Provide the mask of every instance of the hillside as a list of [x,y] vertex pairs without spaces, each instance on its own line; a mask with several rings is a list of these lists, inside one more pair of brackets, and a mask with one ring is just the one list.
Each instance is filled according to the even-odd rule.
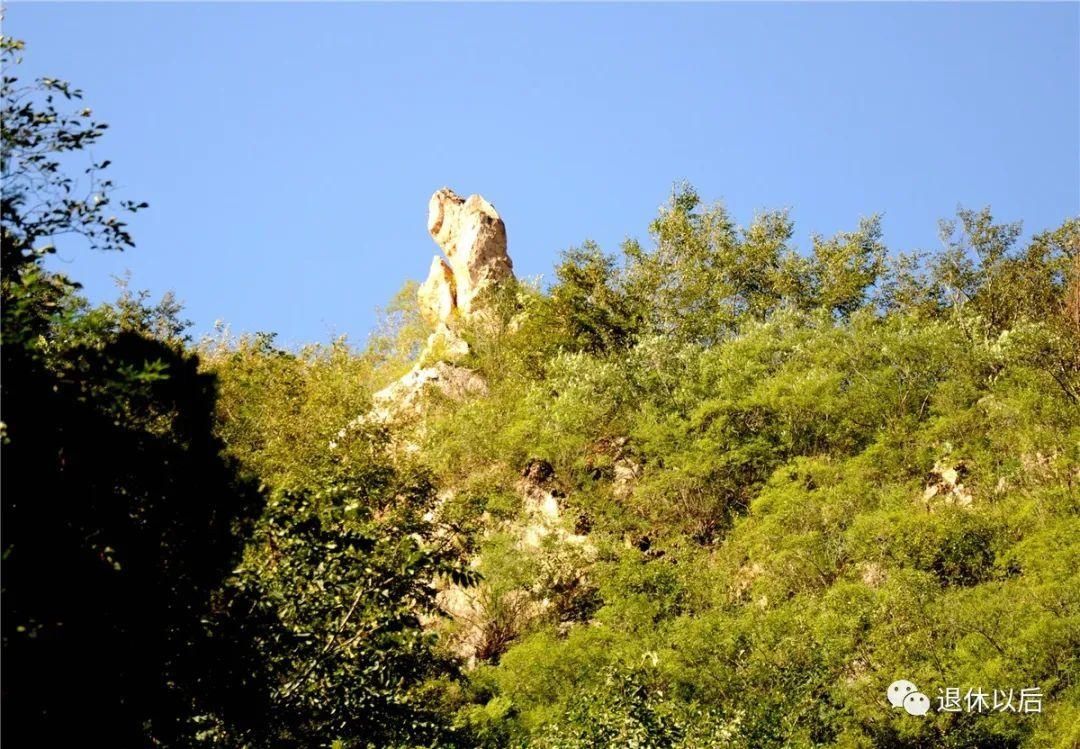
[[[432,219],[432,234],[446,252],[416,296],[410,286],[366,358],[323,348],[296,356],[243,340],[205,355],[222,384],[221,434],[235,456],[273,484],[306,483],[316,464],[345,465],[358,452],[379,451],[397,470],[429,476],[436,496],[429,510],[439,539],[481,576],[473,585],[440,584],[437,650],[457,659],[465,672],[416,687],[473,746],[1072,746],[1080,718],[1077,686],[1080,391],[1075,285],[1080,225],[1074,219],[1017,247],[1018,226],[995,224],[989,211],[960,212],[942,253],[916,261],[887,253],[875,218],[833,238],[816,238],[809,256],[788,249],[794,228],[783,213],[765,214],[743,229],[685,187],[651,224],[652,248],[629,243],[618,258],[589,245],[565,254],[548,290],[514,280],[501,221],[486,200],[451,197],[451,207],[483,205],[451,229]],[[919,719],[889,706],[884,693],[899,678],[917,683],[937,705],[940,690],[1041,690],[1041,713],[982,712],[937,712]],[[500,231],[475,231],[494,219]],[[481,295],[466,285],[483,277]],[[365,393],[381,406],[368,413]]]
[[2,415],[3,739],[46,746],[523,749],[772,747],[1074,749],[1080,738],[1080,216],[1026,237],[1019,223],[999,223],[989,209],[961,210],[942,226],[940,251],[906,254],[885,245],[879,216],[801,247],[787,211],[761,212],[745,227],[685,184],[613,254],[588,241],[561,254],[549,285],[515,277],[513,232],[490,200],[439,189],[428,206],[428,231],[439,250],[423,283],[407,282],[363,347],[344,340],[286,349],[269,333],[192,340],[180,303],[125,287],[113,303],[91,304],[58,262],[56,241],[76,240],[99,252],[135,247],[124,218],[149,206],[115,197],[106,159],[75,170],[106,132],[75,88],[53,77],[18,85],[19,41],[3,36]]

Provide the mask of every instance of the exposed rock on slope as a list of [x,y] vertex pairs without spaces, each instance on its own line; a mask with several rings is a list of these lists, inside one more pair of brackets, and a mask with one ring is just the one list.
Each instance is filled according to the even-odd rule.
[[450,399],[459,400],[472,396],[487,394],[487,383],[473,370],[456,366],[441,361],[429,367],[415,367],[401,378],[374,395],[374,416],[383,421],[390,419],[394,412],[415,414],[419,412],[422,396],[430,389]]
[[952,504],[962,507],[971,506],[973,499],[971,492],[961,481],[967,472],[967,465],[962,461],[954,463],[938,461],[931,472],[929,481],[922,498],[929,508],[932,500],[946,504]]
[[[449,647],[470,666],[499,656],[514,639],[541,617],[560,624],[579,618],[594,590],[588,582],[588,570],[598,553],[587,536],[570,532],[562,510],[564,495],[559,489],[552,467],[543,460],[531,460],[514,488],[522,501],[523,513],[516,519],[491,525],[485,533],[501,532],[510,535],[521,554],[535,565],[539,575],[532,585],[509,589],[483,581],[477,587],[464,588],[449,582],[441,586],[437,595],[439,606],[451,619],[444,632]],[[474,566],[480,568],[480,558],[475,558]]]
[[398,413],[417,413],[424,394],[434,388],[445,396],[457,399],[486,392],[486,384],[474,371],[453,364],[469,352],[468,344],[456,333],[459,323],[474,318],[482,309],[484,292],[499,282],[513,277],[512,263],[508,255],[505,225],[493,206],[477,194],[464,199],[447,187],[435,192],[429,204],[428,231],[445,254],[446,260],[437,256],[433,259],[427,279],[418,289],[418,302],[422,317],[436,329],[429,337],[419,362],[408,374],[374,395],[375,406],[371,416],[381,421],[391,420]]
[[[464,199],[446,187],[436,192],[429,203],[428,231],[446,256],[433,258],[426,281],[419,287],[417,299],[422,316],[434,329],[417,364],[408,373],[373,396],[373,407],[361,420],[402,423],[412,421],[423,430],[424,402],[431,393],[458,401],[487,394],[487,384],[479,374],[457,363],[470,351],[459,331],[463,323],[483,321],[486,293],[501,282],[513,279],[504,223],[490,203],[477,194]],[[521,554],[528,556],[542,573],[534,584],[507,589],[487,582],[468,588],[443,580],[437,594],[440,608],[451,618],[447,623],[432,617],[425,625],[447,627],[448,646],[469,664],[497,657],[524,628],[543,616],[562,622],[586,609],[591,589],[585,581],[585,570],[597,554],[587,537],[569,528],[562,507],[565,494],[560,491],[550,464],[537,460],[531,461],[514,487],[523,504],[520,516],[491,525],[486,532],[507,533]],[[398,449],[408,453],[420,449],[410,440],[416,435],[407,429]],[[448,488],[440,495],[442,504],[453,499],[454,488]]]
[[559,541],[587,548],[590,554],[594,552],[585,535],[569,532],[562,516],[562,500],[567,496],[553,485],[554,469],[545,461],[532,460],[524,470],[521,478],[516,487],[517,493],[523,498],[528,523],[522,530],[523,546],[537,548],[541,546],[545,538],[552,536]]

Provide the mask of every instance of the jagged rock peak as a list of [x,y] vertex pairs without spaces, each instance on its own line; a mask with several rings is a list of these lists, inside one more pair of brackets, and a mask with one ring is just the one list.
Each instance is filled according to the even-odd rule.
[[455,312],[466,319],[477,310],[481,293],[492,284],[513,277],[512,262],[508,254],[505,224],[493,206],[481,196],[475,194],[465,199],[447,187],[434,192],[429,204],[428,231],[445,254],[445,260],[436,256],[432,263],[428,277],[417,294],[424,318],[434,325],[450,325]]

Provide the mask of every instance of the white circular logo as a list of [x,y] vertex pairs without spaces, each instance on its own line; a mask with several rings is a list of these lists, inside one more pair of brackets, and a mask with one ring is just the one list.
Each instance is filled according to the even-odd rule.
[[917,693],[918,689],[916,685],[910,681],[904,680],[896,680],[888,688],[887,693],[887,697],[891,705],[895,707],[899,707],[903,706],[905,697],[912,693]]
[[925,694],[915,691],[907,694],[903,701],[903,707],[910,715],[922,716],[927,714],[930,708],[930,700]]

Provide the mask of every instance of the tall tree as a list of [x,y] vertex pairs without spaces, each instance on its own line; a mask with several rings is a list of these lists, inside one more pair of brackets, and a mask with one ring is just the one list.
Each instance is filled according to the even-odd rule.
[[[200,683],[199,654],[207,645],[203,623],[211,610],[212,594],[235,564],[240,548],[234,526],[256,511],[259,497],[236,478],[213,433],[214,381],[183,348],[173,304],[154,310],[131,296],[118,308],[91,309],[77,294],[78,284],[44,267],[58,240],[78,237],[97,250],[121,250],[134,245],[125,223],[111,213],[113,183],[102,176],[110,162],[90,162],[79,179],[69,176],[73,163],[106,132],[88,108],[62,112],[59,104],[79,101],[81,92],[62,81],[46,77],[22,87],[14,74],[23,43],[6,37],[2,40],[3,66],[2,348],[3,364],[3,688],[5,737],[30,736],[47,745],[94,742],[126,746],[171,744],[188,729],[183,723]],[[123,212],[139,211],[146,203],[120,202]]]

